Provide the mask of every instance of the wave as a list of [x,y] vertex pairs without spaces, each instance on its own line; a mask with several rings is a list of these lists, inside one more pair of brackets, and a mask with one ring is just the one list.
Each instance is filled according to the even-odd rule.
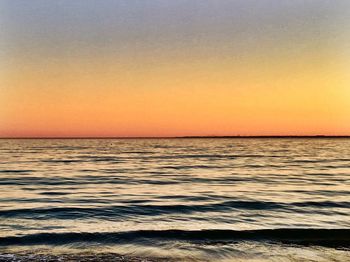
[[175,230],[148,230],[121,232],[97,233],[43,233],[19,236],[0,237],[0,246],[21,245],[36,245],[40,244],[57,245],[76,243],[79,242],[111,244],[134,243],[140,243],[150,241],[182,241],[195,242],[203,244],[215,244],[238,243],[242,241],[263,241],[271,243],[277,243],[298,245],[307,246],[319,246],[337,248],[350,248],[350,229],[326,229],[284,228],[282,229],[272,229],[250,230],[239,231],[233,230],[203,230],[197,231]]
[[225,211],[237,209],[244,210],[252,210],[265,211],[270,210],[297,211],[301,213],[326,213],[328,207],[333,215],[337,212],[332,208],[343,209],[350,209],[350,202],[334,202],[330,201],[314,202],[310,201],[306,202],[294,202],[290,203],[265,201],[239,201],[231,200],[220,202],[196,205],[187,205],[183,204],[171,205],[166,205],[144,204],[138,205],[134,204],[128,205],[113,205],[93,207],[61,207],[39,208],[17,209],[0,210],[0,217],[10,218],[15,217],[21,217],[41,219],[48,219],[52,218],[61,219],[71,219],[89,217],[101,217],[106,219],[121,218],[132,216],[154,216],[166,214],[189,214],[199,212],[210,212]]
[[[285,157],[282,155],[250,154],[171,154],[167,155],[167,154],[160,155],[155,152],[150,151],[148,152],[130,152],[124,151],[121,153],[117,153],[113,155],[91,155],[87,154],[83,155],[78,155],[76,161],[56,159],[45,159],[40,162],[74,162],[79,161],[83,162],[88,161],[94,162],[103,161],[110,162],[108,161],[125,160],[154,160],[183,159],[208,159],[212,160],[217,159],[225,159],[227,160],[241,158],[281,158]],[[132,154],[130,156],[126,154]]]
[[35,170],[0,170],[0,173],[28,173],[35,172]]

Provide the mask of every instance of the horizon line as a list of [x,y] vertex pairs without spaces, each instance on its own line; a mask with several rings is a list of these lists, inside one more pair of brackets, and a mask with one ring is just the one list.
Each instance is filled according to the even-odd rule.
[[220,139],[248,138],[350,138],[350,135],[234,135],[222,136],[210,135],[204,136],[197,135],[193,136],[134,136],[136,137],[130,136],[66,136],[58,137],[54,136],[50,137],[51,136],[25,137],[0,137],[0,139],[211,139],[215,138]]

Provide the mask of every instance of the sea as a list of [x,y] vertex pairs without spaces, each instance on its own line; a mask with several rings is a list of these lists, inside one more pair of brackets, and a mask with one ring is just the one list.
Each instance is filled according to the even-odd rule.
[[62,261],[69,255],[74,259],[88,255],[93,261],[99,261],[103,254],[114,254],[124,259],[132,258],[150,259],[146,261],[350,261],[350,139],[346,138],[174,138],[170,139],[0,139],[0,261],[36,261],[36,256],[46,256]]

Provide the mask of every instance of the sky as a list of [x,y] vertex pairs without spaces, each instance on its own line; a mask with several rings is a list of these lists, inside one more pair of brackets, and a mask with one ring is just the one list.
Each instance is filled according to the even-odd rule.
[[350,1],[343,0],[138,0],[2,0],[0,4],[0,137],[28,137],[179,136],[210,135],[350,135]]

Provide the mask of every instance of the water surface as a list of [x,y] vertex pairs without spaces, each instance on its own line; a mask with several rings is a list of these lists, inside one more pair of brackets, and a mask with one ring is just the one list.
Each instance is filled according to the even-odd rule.
[[350,139],[288,139],[279,139],[17,139],[0,139],[0,247],[3,253],[36,250],[75,252],[83,250],[90,252],[112,252],[152,257],[168,257],[197,260],[257,260],[294,261],[300,259],[320,261],[336,260],[343,261],[350,257]]

